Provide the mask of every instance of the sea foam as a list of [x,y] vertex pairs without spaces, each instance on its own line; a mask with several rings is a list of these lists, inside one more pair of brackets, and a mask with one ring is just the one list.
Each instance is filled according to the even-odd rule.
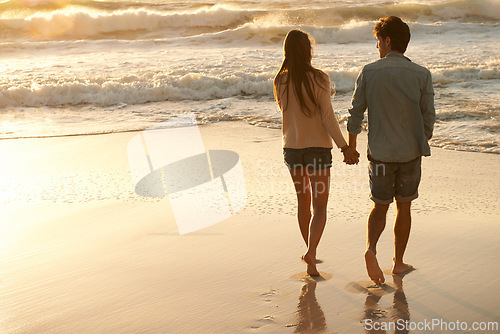
[[463,22],[477,22],[496,23],[500,18],[500,2],[493,0],[468,0],[434,4],[423,4],[403,3],[378,6],[368,4],[355,6],[337,6],[333,4],[326,8],[298,9],[249,9],[236,6],[222,5],[205,6],[194,10],[159,10],[157,6],[145,4],[141,8],[124,9],[116,4],[116,9],[106,10],[95,2],[82,3],[77,6],[71,5],[51,11],[33,11],[10,12],[4,8],[0,21],[3,39],[29,38],[52,39],[73,39],[146,38],[188,37],[208,33],[224,32],[241,28],[246,25],[270,31],[280,27],[306,26],[340,29],[337,38],[342,42],[351,42],[347,32],[359,36],[367,30],[354,25],[347,29],[346,24],[353,22],[366,22],[371,23],[380,17],[388,15],[397,15],[411,22],[437,22],[451,20]]

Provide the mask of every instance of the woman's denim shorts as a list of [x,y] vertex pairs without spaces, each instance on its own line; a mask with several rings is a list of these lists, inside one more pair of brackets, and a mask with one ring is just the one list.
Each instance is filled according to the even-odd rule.
[[299,149],[289,148],[284,148],[284,159],[285,163],[290,169],[305,168],[315,170],[319,170],[333,167],[332,166],[332,159],[331,148],[315,147],[310,147],[308,148]]

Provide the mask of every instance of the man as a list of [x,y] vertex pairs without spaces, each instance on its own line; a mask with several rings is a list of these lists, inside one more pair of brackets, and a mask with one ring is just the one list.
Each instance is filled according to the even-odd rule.
[[396,198],[397,213],[394,226],[394,237],[395,253],[393,261],[392,274],[402,274],[415,268],[403,262],[403,257],[409,237],[411,224],[411,201],[417,198],[421,174],[421,157],[431,155],[428,141],[432,136],[435,119],[434,94],[431,75],[428,69],[413,63],[404,56],[410,37],[409,26],[397,17],[391,16],[381,18],[374,28],[374,34],[377,40],[377,46],[381,59],[363,67],[357,79],[348,121],[349,145],[355,149],[357,136],[360,132],[365,110],[368,109],[368,153],[371,196],[374,206],[369,215],[367,227],[367,249],[365,253],[365,261],[368,274],[372,281],[378,284],[385,283],[384,275],[377,261],[376,248],[378,240],[386,225],[386,215],[390,203]]

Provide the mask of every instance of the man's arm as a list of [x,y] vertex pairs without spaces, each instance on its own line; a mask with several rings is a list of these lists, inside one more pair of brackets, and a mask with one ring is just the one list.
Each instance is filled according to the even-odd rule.
[[357,142],[357,134],[353,134],[349,133],[348,143],[349,147],[354,148],[352,149],[356,150]]
[[[348,110],[350,114],[348,118],[347,128],[349,136],[348,141],[349,148],[349,153],[346,149],[346,154],[344,154],[344,162],[351,164],[359,162],[359,154],[356,149],[357,143],[357,136],[361,131],[361,125],[364,118],[364,113],[367,107],[363,74],[363,70],[361,70],[356,81],[355,90],[352,99],[352,107]],[[349,155],[351,151],[356,155]]]
[[348,110],[349,114],[347,125],[347,129],[349,134],[358,135],[361,131],[361,125],[364,118],[364,113],[367,107],[364,80],[364,75],[363,70],[361,70],[356,81],[356,85],[352,99],[352,107]]
[[355,135],[349,134],[349,144],[342,148],[342,153],[344,154],[344,158],[343,162],[350,165],[357,164],[358,164],[360,155],[358,151],[356,149],[356,139],[357,135]]
[[421,96],[420,103],[420,107],[423,119],[424,127],[425,134],[428,140],[432,138],[435,120],[436,118],[434,104],[434,92],[432,82],[432,77],[429,71],[426,80],[426,84]]

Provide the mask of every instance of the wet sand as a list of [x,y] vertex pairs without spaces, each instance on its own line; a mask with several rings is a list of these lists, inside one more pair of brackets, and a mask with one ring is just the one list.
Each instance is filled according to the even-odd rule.
[[[0,285],[0,333],[202,333],[376,333],[363,325],[375,320],[379,324],[399,321],[422,322],[436,320],[466,323],[500,321],[500,299],[498,263],[500,227],[500,159],[498,155],[432,149],[432,157],[423,159],[423,174],[419,197],[413,204],[413,227],[405,260],[418,269],[403,277],[385,274],[386,285],[377,287],[369,282],[363,261],[366,217],[372,205],[368,197],[367,161],[364,155],[359,165],[352,167],[343,165],[340,152],[334,151],[328,224],[318,250],[320,278],[312,279],[305,274],[305,264],[299,259],[305,250],[295,218],[295,197],[287,170],[283,164],[280,131],[250,126],[239,122],[225,122],[200,127],[205,150],[232,150],[239,155],[246,185],[247,201],[243,209],[217,224],[189,234],[179,235],[169,198],[156,199],[137,196],[130,178],[126,144],[138,133],[36,139],[0,140],[0,149],[4,156],[1,168]],[[379,243],[378,260],[385,273],[392,267],[392,222],[395,210],[392,205],[388,214],[388,225]],[[366,133],[359,137],[360,150],[366,146]],[[447,333],[442,327],[435,327],[432,332]]]

